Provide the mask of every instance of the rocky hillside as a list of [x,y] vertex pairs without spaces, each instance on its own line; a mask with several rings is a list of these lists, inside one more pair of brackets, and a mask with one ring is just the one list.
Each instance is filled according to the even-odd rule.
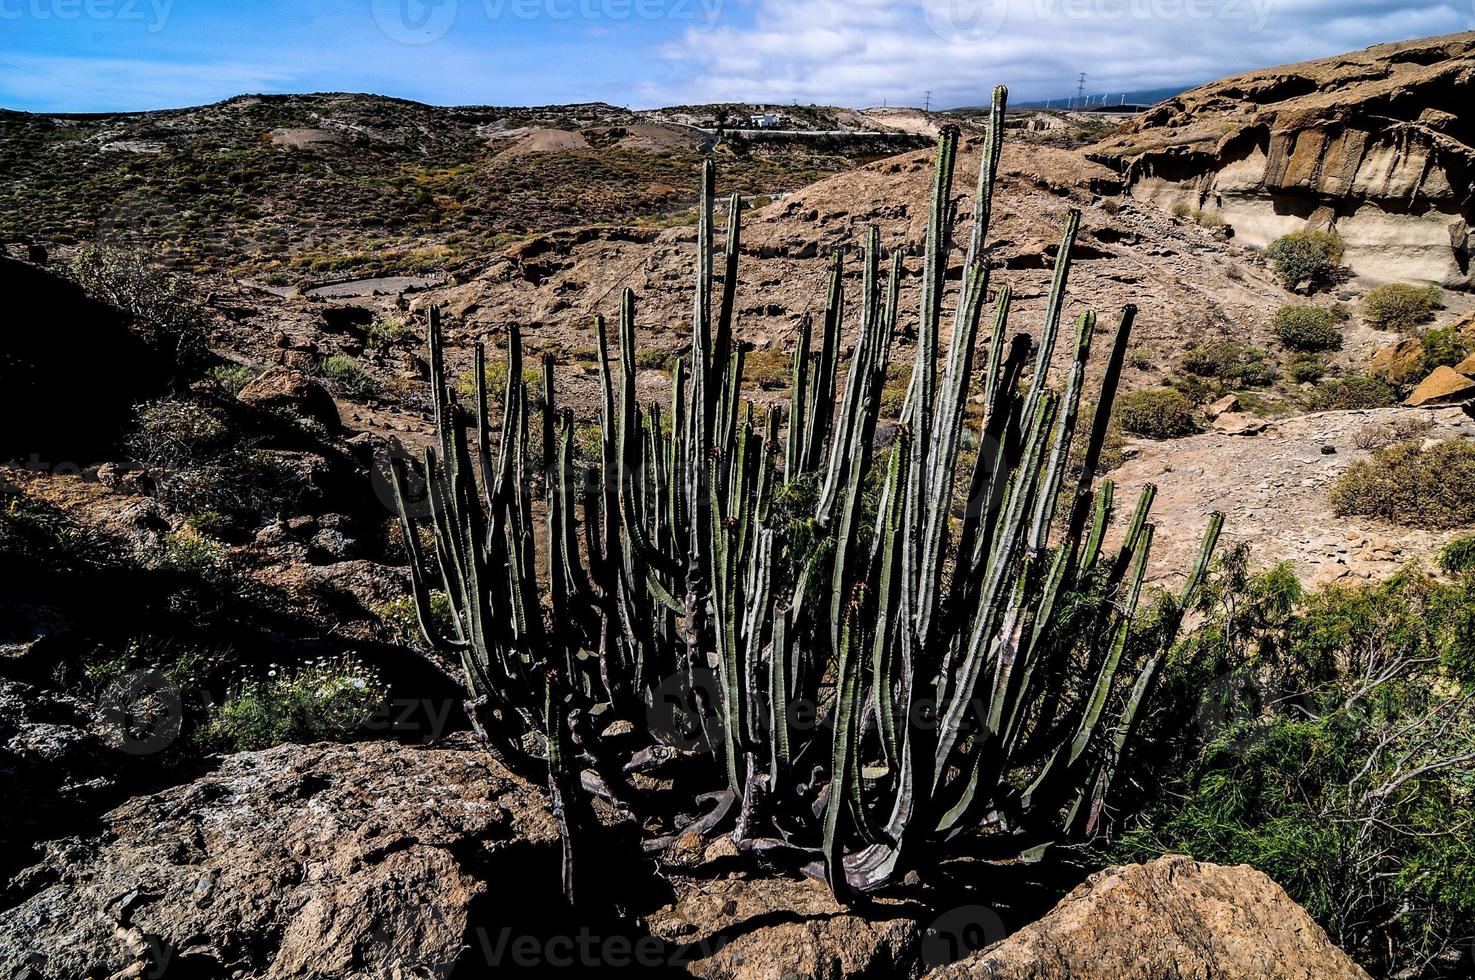
[[[700,112],[639,113],[600,104],[538,108],[438,107],[376,96],[327,94],[299,96],[244,96],[209,106],[159,112],[100,115],[38,115],[0,111],[0,242],[34,241],[53,246],[95,241],[147,250],[156,260],[189,272],[228,271],[279,284],[309,283],[372,273],[443,271],[531,234],[573,225],[681,221],[694,198],[698,156],[717,142],[690,124],[712,121]],[[854,131],[871,136],[853,139],[721,144],[728,182],[746,194],[778,194],[922,141],[925,137],[852,113]],[[822,112],[792,124],[805,129],[842,125]]]
[[1335,230],[1347,243],[1346,260],[1352,271],[1381,280],[1423,280],[1448,286],[1469,286],[1474,216],[1470,182],[1475,171],[1475,129],[1468,110],[1475,93],[1475,32],[1381,45],[1345,55],[1249,72],[1194,89],[1168,100],[1088,150],[1089,157],[1119,170],[1136,198],[1218,215],[1247,245],[1261,245],[1282,234],[1309,227]]

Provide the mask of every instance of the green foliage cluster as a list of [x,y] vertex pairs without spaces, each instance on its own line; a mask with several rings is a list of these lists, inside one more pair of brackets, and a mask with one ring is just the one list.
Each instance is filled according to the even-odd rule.
[[349,654],[322,658],[289,668],[272,665],[263,675],[238,679],[197,735],[200,743],[213,751],[236,752],[258,750],[285,743],[346,738],[361,730],[384,701],[387,693],[375,670]]
[[1323,380],[1307,397],[1307,407],[1313,411],[1349,410],[1378,408],[1396,404],[1399,397],[1397,389],[1383,379],[1367,375],[1354,375]]
[[1475,576],[1441,584],[1413,566],[1386,583],[1305,593],[1286,565],[1247,576],[1240,551],[1204,593],[1205,624],[1176,651],[1164,682],[1184,706],[1160,730],[1168,747],[1149,780],[1151,801],[1114,844],[1113,860],[1144,860],[1169,850],[1224,864],[1248,863],[1266,872],[1326,927],[1332,938],[1376,974],[1387,976],[1458,975],[1472,967],[1470,943],[1475,937],[1475,850],[1467,829],[1475,819],[1475,692]]
[[150,346],[167,354],[180,369],[186,372],[200,363],[208,353],[208,337],[203,314],[190,286],[182,279],[160,272],[147,263],[139,253],[95,245],[85,245],[75,251],[68,272],[87,293],[132,315],[134,328]]
[[1390,283],[1370,289],[1362,299],[1362,314],[1367,322],[1378,329],[1402,333],[1430,320],[1435,310],[1441,307],[1442,294],[1439,287],[1432,285],[1417,287],[1400,283]]
[[258,448],[221,405],[190,398],[169,398],[136,406],[134,422],[125,436],[124,444],[132,459],[156,471],[156,498],[176,512],[186,515],[208,512],[243,529],[265,516],[279,514],[295,508],[311,491],[303,477],[278,456]]
[[330,355],[319,362],[318,373],[334,388],[347,397],[363,400],[373,399],[381,393],[382,387],[379,381],[356,359],[343,355]]
[[1370,459],[1355,460],[1336,480],[1329,491],[1329,503],[1338,515],[1372,516],[1403,525],[1439,529],[1475,526],[1475,442],[1455,437],[1426,448],[1421,440],[1410,440],[1374,450]]
[[1336,350],[1342,346],[1342,336],[1336,325],[1336,316],[1330,308],[1323,306],[1288,304],[1279,308],[1273,318],[1272,326],[1281,342],[1290,350],[1303,353]]
[[1208,390],[1219,392],[1235,389],[1265,387],[1276,379],[1275,367],[1269,362],[1267,351],[1231,340],[1220,340],[1194,346],[1184,352],[1180,362],[1181,368],[1190,374],[1216,383]]
[[1282,284],[1289,289],[1308,287],[1314,289],[1329,282],[1341,260],[1344,250],[1342,238],[1333,233],[1310,230],[1303,230],[1279,237],[1268,244],[1265,253]]
[[1137,391],[1120,396],[1117,400],[1114,415],[1115,422],[1127,433],[1155,439],[1166,439],[1192,434],[1198,430],[1190,400],[1180,392],[1171,388],[1157,388]]

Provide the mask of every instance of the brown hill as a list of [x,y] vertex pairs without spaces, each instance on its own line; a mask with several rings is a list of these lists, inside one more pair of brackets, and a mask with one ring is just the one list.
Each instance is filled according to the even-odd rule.
[[1468,110],[1475,95],[1475,31],[1375,46],[1359,52],[1242,74],[1191,90],[1159,105],[1087,151],[1088,155],[1121,171],[1137,199],[1217,213],[1245,244],[1257,245],[1307,226],[1333,229],[1347,241],[1346,262],[1356,272],[1377,279],[1420,279],[1451,286],[1469,286],[1472,223],[1471,179],[1475,174],[1475,125]]

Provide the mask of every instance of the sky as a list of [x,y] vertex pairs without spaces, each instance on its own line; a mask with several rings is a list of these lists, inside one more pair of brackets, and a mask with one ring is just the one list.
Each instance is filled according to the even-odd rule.
[[532,105],[592,101],[639,107],[722,101],[845,105],[922,105],[929,92],[933,108],[984,103],[993,84],[1006,83],[1019,101],[1073,94],[1078,73],[1087,73],[1086,92],[1102,94],[1204,82],[1247,69],[1330,55],[1383,42],[1475,29],[1474,0],[765,0],[0,0],[0,107],[33,111],[141,110],[204,104],[240,94],[333,91],[371,92],[438,104]]

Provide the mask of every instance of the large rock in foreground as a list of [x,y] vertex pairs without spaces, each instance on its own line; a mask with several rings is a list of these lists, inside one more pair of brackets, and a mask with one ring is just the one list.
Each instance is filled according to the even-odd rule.
[[497,767],[485,753],[471,749],[411,749],[387,742],[350,745],[294,745],[229,757],[215,773],[183,786],[131,800],[104,817],[104,833],[94,840],[53,842],[43,863],[19,876],[15,887],[30,896],[0,915],[0,976],[21,978],[184,977],[320,977],[443,976],[465,955],[472,911],[498,873],[516,881],[544,872],[556,883],[557,830],[540,791]]
[[1099,873],[1073,891],[1048,916],[970,958],[928,974],[928,980],[1140,980],[1367,980],[1367,976],[1284,891],[1264,874],[1246,866],[1228,867],[1198,863],[1187,857],[1164,857],[1143,865],[1116,867]]
[[1336,57],[1249,72],[1193,89],[1158,105],[1086,152],[1091,159],[1116,167],[1127,179],[1132,194],[1170,208],[1180,205],[1217,214],[1235,230],[1237,240],[1256,246],[1305,227],[1335,230],[1346,242],[1345,262],[1355,271],[1379,279],[1426,280],[1453,287],[1470,286],[1473,223],[1470,187],[1475,174],[1475,133],[1470,128],[1468,108],[1475,96],[1475,32],[1380,45]]

